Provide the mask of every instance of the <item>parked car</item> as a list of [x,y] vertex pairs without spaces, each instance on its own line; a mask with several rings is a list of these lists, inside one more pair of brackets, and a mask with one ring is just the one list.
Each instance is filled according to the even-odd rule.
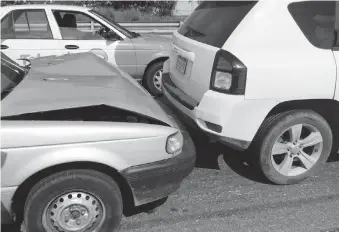
[[122,69],[138,80],[142,82],[147,89],[154,95],[161,93],[161,78],[163,62],[168,59],[170,48],[170,39],[165,37],[148,34],[142,35],[128,30],[96,11],[88,8],[64,5],[21,5],[1,7],[0,11],[1,19],[1,48],[4,54],[5,54],[15,61],[20,58],[29,58],[46,56],[51,55],[60,55],[68,53],[80,53],[90,51]]
[[80,53],[54,57],[36,58],[24,67],[20,67],[3,53],[1,60],[1,172],[2,176],[1,187],[1,201],[2,223],[9,223],[12,218],[21,218],[19,212],[23,212],[24,223],[28,232],[76,232],[91,231],[110,232],[118,227],[124,206],[131,204],[137,206],[164,198],[178,189],[182,180],[192,171],[195,163],[195,147],[187,132],[179,127],[174,117],[166,107],[161,107],[146,90],[131,77],[92,53]]
[[339,125],[338,120],[339,110],[338,65],[339,59],[337,29],[338,14],[335,1],[298,1],[290,0],[284,1],[207,1],[202,3],[173,35],[173,45],[170,57],[164,64],[163,89],[165,97],[182,113],[192,119],[199,128],[224,143],[248,154],[254,159],[253,164],[271,181],[277,184],[289,184],[296,183],[314,174],[327,160],[331,152],[338,152]]

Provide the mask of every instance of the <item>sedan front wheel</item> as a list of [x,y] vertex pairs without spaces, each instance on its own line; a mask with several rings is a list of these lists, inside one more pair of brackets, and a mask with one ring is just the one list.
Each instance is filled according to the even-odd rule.
[[102,173],[91,170],[71,170],[58,173],[50,176],[37,183],[31,190],[27,198],[24,210],[24,220],[27,232],[109,232],[116,231],[119,227],[122,215],[122,200],[120,190],[116,183],[108,176]]
[[163,66],[163,62],[159,62],[152,64],[147,70],[145,74],[143,82],[148,91],[154,96],[158,96],[162,94],[162,78]]

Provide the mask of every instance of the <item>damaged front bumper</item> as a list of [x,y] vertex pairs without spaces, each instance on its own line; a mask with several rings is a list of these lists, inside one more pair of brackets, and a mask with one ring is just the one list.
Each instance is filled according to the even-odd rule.
[[[121,173],[127,181],[131,188],[133,194],[135,206],[137,206],[152,202],[166,197],[172,193],[178,190],[183,179],[189,175],[194,169],[196,157],[196,151],[194,143],[189,134],[180,122],[176,121],[184,137],[184,144],[181,153],[173,158],[156,162],[128,168],[122,171]],[[170,115],[174,118],[177,118],[172,114]],[[168,109],[164,110],[169,113]]]

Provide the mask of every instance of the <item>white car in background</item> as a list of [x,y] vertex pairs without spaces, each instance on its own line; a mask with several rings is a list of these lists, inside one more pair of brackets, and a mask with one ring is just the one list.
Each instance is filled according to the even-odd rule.
[[143,83],[143,84],[151,94],[156,95],[161,94],[161,82],[163,62],[169,57],[170,45],[170,39],[165,37],[153,35],[142,35],[128,30],[96,11],[85,7],[81,7],[64,5],[42,5],[36,4],[32,5],[22,5],[1,7],[0,11],[1,21],[1,51],[15,61],[21,58],[29,58],[40,57],[52,55],[62,55],[68,53],[73,53],[86,52],[90,51],[115,65]]
[[335,1],[315,1],[273,0],[271,1],[207,1],[202,3],[186,20],[174,35],[170,58],[164,63],[163,88],[165,96],[174,106],[191,119],[204,131],[223,142],[240,150],[247,150],[257,166],[268,179],[277,184],[289,184],[298,182],[310,176],[324,164],[332,151],[338,152],[339,130],[339,83],[338,79],[339,45],[338,36],[339,24],[339,4]]

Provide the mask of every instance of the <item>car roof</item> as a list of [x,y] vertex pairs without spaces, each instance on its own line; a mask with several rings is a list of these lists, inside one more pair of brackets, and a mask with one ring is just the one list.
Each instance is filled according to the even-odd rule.
[[3,11],[7,11],[8,9],[12,10],[25,9],[54,9],[67,10],[86,11],[92,9],[90,8],[79,6],[65,5],[47,4],[28,4],[26,5],[10,5],[1,7],[2,12]]

